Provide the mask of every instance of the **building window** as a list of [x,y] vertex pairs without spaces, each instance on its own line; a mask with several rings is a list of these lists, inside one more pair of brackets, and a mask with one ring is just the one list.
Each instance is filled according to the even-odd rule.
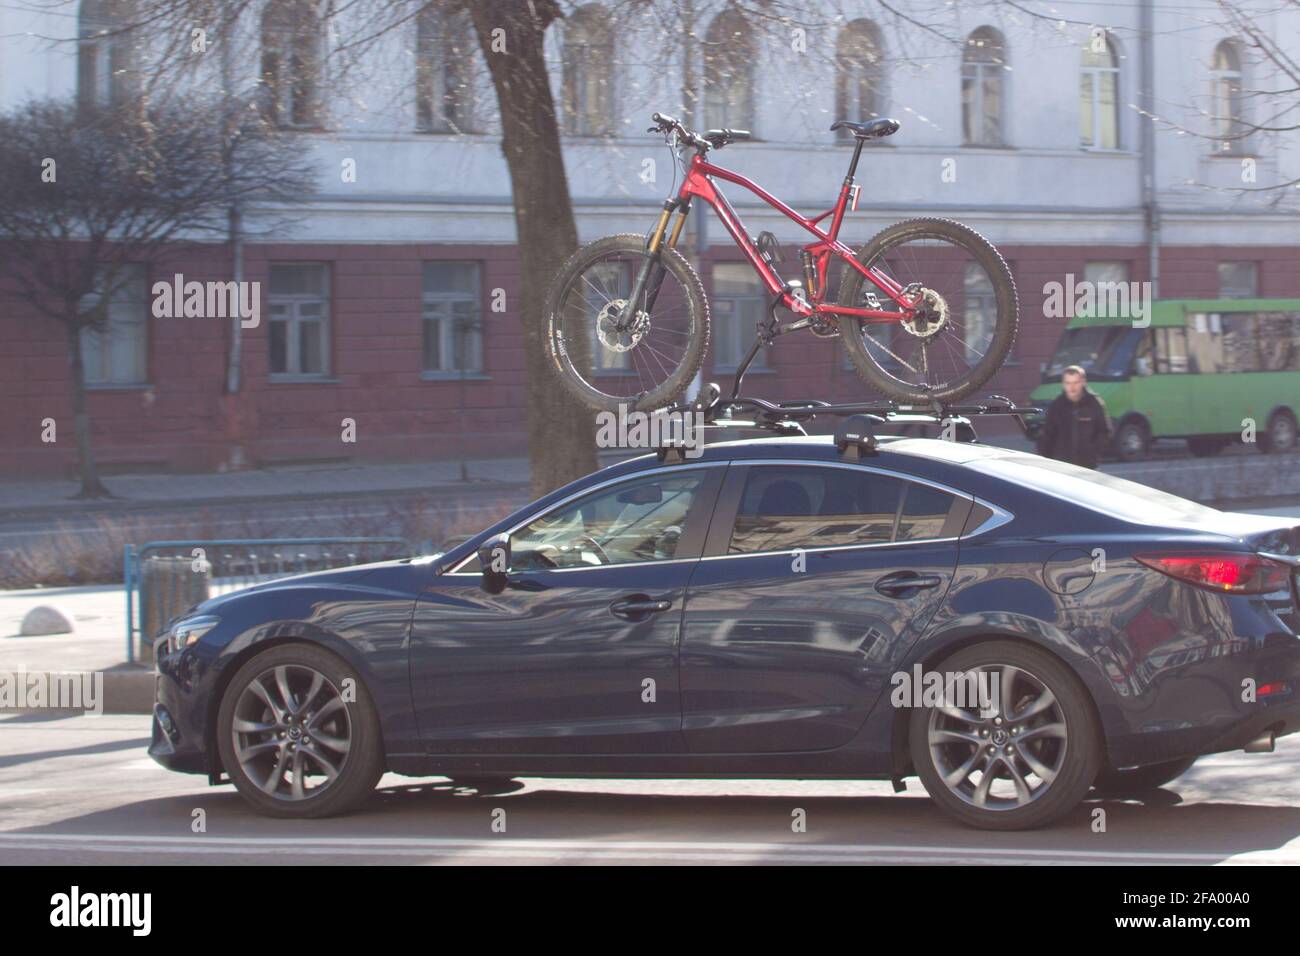
[[1125,283],[1129,282],[1130,266],[1127,261],[1106,261],[1089,261],[1085,263],[1084,277],[1085,281],[1095,284],[1110,283]]
[[1226,40],[1219,43],[1215,50],[1212,65],[1212,120],[1219,150],[1223,152],[1243,152],[1246,131],[1242,63],[1239,47],[1234,41]]
[[614,105],[612,72],[614,56],[613,31],[607,11],[596,3],[578,8],[565,22],[563,44],[563,96],[565,133],[576,136],[602,136],[612,134],[614,127]]
[[729,8],[716,16],[707,29],[704,45],[704,123],[712,127],[754,130],[754,64],[756,52],[752,29],[744,15],[736,8]]
[[278,263],[271,266],[269,284],[269,304],[270,371],[272,375],[286,378],[323,377],[329,374],[330,275],[328,266],[320,263]]
[[127,0],[84,0],[80,7],[77,88],[79,104],[84,108],[116,107],[130,100],[137,91],[133,38],[128,29],[132,21],[133,10]]
[[1258,297],[1258,274],[1257,263],[1250,261],[1235,261],[1218,263],[1219,289],[1219,299],[1252,299]]
[[[879,30],[870,20],[857,19],[848,23],[840,32],[836,42],[835,72],[836,76],[836,118],[857,122],[879,117],[883,109],[883,68],[882,47]],[[843,142],[852,142],[854,138],[852,130],[841,128],[836,135]]]
[[[715,345],[714,369],[728,370],[737,368],[754,342],[758,323],[764,318],[768,300],[763,286],[751,266],[746,263],[720,263],[713,266],[713,292],[709,300]],[[767,366],[766,349],[761,349],[749,368],[763,368]]]
[[1119,60],[1109,35],[1099,32],[1091,36],[1083,51],[1080,78],[1080,134],[1082,147],[1092,149],[1116,150],[1120,148],[1119,111]]
[[1003,144],[1002,116],[1003,102],[1003,79],[1006,68],[1004,43],[1000,34],[990,27],[981,27],[968,36],[963,54],[961,87],[964,143],[971,145],[996,146]]
[[474,34],[472,24],[463,12],[427,7],[419,14],[417,21],[416,105],[418,129],[423,132],[460,133],[474,130]]
[[324,48],[323,23],[316,0],[278,0],[267,5],[262,24],[262,63],[263,107],[269,122],[281,127],[311,127],[319,125],[320,95]]
[[965,267],[964,286],[964,326],[962,330],[965,347],[965,361],[971,365],[977,364],[988,352],[997,321],[997,301],[991,278],[983,266],[975,262],[968,262]]
[[479,263],[456,261],[424,262],[422,287],[423,343],[423,368],[426,373],[439,374],[481,373],[483,368],[482,355],[481,273]]
[[104,320],[100,327],[84,328],[81,333],[81,345],[85,385],[105,386],[145,384],[147,375],[148,313],[146,270],[143,265],[131,264],[123,269],[111,290]]

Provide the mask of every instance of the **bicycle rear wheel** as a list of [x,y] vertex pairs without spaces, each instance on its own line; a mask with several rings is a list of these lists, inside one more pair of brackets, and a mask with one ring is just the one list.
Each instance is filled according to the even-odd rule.
[[[951,402],[969,394],[990,380],[1010,352],[1018,324],[1018,302],[1013,277],[997,249],[976,231],[948,219],[916,219],[897,223],[878,234],[859,252],[858,261],[885,274],[904,287],[916,282],[924,291],[926,306],[919,318],[907,322],[873,323],[846,316],[838,318],[840,332],[854,368],[867,383],[891,399],[910,403]],[[898,311],[898,306],[853,268],[847,265],[841,285],[840,306]]]
[[674,249],[663,247],[635,311],[628,301],[638,273],[649,256],[644,235],[627,234],[601,238],[581,248],[567,261],[549,291],[547,348],[565,388],[593,409],[608,411],[649,411],[671,404],[683,394],[701,366],[709,337],[708,309],[703,287],[688,261]]

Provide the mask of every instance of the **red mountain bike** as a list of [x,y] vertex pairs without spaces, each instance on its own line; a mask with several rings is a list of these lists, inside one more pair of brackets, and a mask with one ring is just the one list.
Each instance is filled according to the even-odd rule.
[[[611,235],[583,246],[565,264],[548,294],[548,348],[566,388],[594,409],[651,411],[679,399],[701,367],[710,336],[709,307],[698,275],[676,247],[694,197],[710,205],[771,296],[768,318],[758,324],[756,339],[737,370],[736,387],[759,350],[780,335],[807,327],[821,337],[842,337],[853,366],[865,381],[891,399],[911,403],[952,402],[986,383],[1010,351],[1019,318],[1014,280],[997,249],[975,231],[955,221],[923,218],[899,222],[876,235],[857,253],[837,239],[847,210],[857,208],[856,170],[866,141],[896,133],[900,123],[886,117],[862,123],[839,120],[830,129],[850,129],[856,141],[849,169],[833,209],[807,219],[748,179],[708,162],[708,152],[751,137],[747,131],[722,129],[695,134],[673,118],[654,113],[651,132],[663,132],[681,156],[693,149],[680,191],[668,201],[650,235]],[[776,271],[781,251],[770,232],[753,239],[714,182],[714,177],[743,186],[816,238],[800,249],[801,278],[786,280]],[[828,271],[832,255],[845,262],[836,300],[831,302]],[[794,317],[784,323],[776,317],[777,306]]]

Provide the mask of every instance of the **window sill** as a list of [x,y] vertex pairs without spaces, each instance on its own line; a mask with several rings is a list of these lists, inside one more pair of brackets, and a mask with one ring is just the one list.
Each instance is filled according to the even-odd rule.
[[83,386],[87,391],[113,391],[152,390],[156,388],[155,384],[149,383],[84,383]]
[[271,384],[339,384],[342,380],[328,375],[302,375],[283,373],[270,373],[269,380]]
[[491,376],[483,372],[474,372],[434,371],[421,371],[421,380],[425,381],[442,382],[475,381],[491,381]]

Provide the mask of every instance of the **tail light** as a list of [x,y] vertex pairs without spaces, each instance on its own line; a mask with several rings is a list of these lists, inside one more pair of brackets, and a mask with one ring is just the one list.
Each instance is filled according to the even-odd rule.
[[1213,553],[1193,555],[1136,555],[1136,560],[1147,566],[1177,579],[1217,592],[1236,594],[1265,594],[1288,589],[1291,568],[1287,565],[1255,554],[1239,553]]

